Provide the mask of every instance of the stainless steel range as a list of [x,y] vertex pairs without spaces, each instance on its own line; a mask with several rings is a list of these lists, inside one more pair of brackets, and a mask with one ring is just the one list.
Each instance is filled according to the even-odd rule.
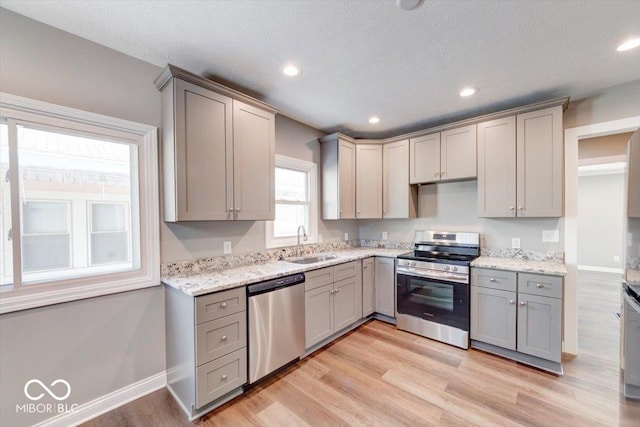
[[398,257],[397,268],[397,328],[441,341],[465,349],[469,349],[470,295],[470,264],[479,254],[479,234],[425,231],[416,231],[414,251]]

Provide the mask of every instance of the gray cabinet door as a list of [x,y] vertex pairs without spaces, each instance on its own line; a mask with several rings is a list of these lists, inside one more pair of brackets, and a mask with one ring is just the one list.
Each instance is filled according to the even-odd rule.
[[334,333],[352,324],[361,318],[361,306],[357,303],[357,299],[361,299],[361,295],[356,294],[359,287],[357,285],[358,277],[354,277],[340,281],[334,283],[333,294]]
[[562,106],[550,108],[523,114],[517,116],[517,217],[561,217],[563,206],[563,131]]
[[516,316],[517,312],[516,299],[516,292],[493,289],[475,286],[471,286],[471,305],[470,309],[471,323],[471,339],[480,341],[512,350],[516,350]]
[[334,331],[333,300],[333,284],[330,284],[305,292],[305,324],[306,348],[310,347],[331,335]]
[[354,219],[356,210],[355,208],[356,184],[356,149],[355,144],[345,141],[340,140],[338,150],[338,182],[339,218],[344,219]]
[[409,183],[409,172],[407,166],[409,163],[409,140],[405,140],[383,145],[383,218],[412,218],[416,216],[417,208],[417,189],[414,185],[412,189]]
[[356,145],[356,217],[365,219],[368,218],[382,218],[382,212],[382,145],[376,144],[370,145]]
[[627,166],[628,170],[627,174],[628,182],[627,186],[628,208],[628,216],[632,218],[640,218],[640,131],[636,131],[630,139],[628,149],[628,159]]
[[516,211],[516,121],[515,116],[504,118],[481,123],[477,125],[478,158],[478,217],[516,217]]
[[233,118],[234,140],[233,158],[234,168],[234,201],[235,219],[242,220],[273,220],[275,216],[275,118],[273,114],[234,100],[233,105],[234,114]]
[[440,179],[445,180],[472,178],[477,177],[477,133],[476,124],[449,130],[442,132],[440,138],[441,144]]
[[368,316],[374,313],[376,308],[375,293],[375,275],[374,258],[365,258],[362,263],[362,306],[363,310],[362,315],[364,317]]
[[441,143],[441,136],[439,132],[432,134],[410,139],[410,151],[409,155],[410,165],[409,169],[410,173],[410,183],[413,184],[435,182],[440,180],[440,167],[441,155],[440,151]]
[[[215,220],[234,219],[231,210],[233,206],[233,170],[232,99],[179,79],[174,79],[174,105],[175,129],[174,134],[175,140],[167,138],[163,142],[163,156],[164,170],[167,175],[164,179],[165,198],[176,201],[173,207],[165,201],[165,219],[172,221]],[[175,160],[175,165],[169,165],[171,159]],[[165,110],[171,110],[168,104]],[[171,182],[175,179],[175,185]]]
[[561,359],[562,306],[562,299],[518,293],[518,307],[517,350],[523,353],[560,363]]
[[375,310],[378,313],[386,315],[395,318],[395,260],[390,258],[375,257],[375,295],[376,299]]

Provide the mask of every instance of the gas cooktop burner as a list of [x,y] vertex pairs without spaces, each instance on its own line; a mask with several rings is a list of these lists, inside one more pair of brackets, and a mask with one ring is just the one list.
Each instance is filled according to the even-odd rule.
[[479,233],[457,233],[425,231],[417,231],[415,240],[414,251],[398,256],[398,258],[435,263],[468,266],[473,260],[479,256]]

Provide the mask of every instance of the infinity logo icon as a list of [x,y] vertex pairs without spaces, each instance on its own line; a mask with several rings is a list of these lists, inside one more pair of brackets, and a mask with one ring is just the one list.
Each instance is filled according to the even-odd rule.
[[41,381],[37,379],[31,379],[25,384],[24,389],[24,393],[26,397],[33,401],[40,400],[44,395],[44,393],[40,393],[39,395],[35,396],[31,395],[28,390],[29,386],[33,383],[39,384],[52,398],[58,401],[64,400],[68,398],[71,392],[71,387],[69,383],[65,380],[61,379],[57,379],[50,384],[50,387],[53,387],[60,383],[65,385],[67,388],[67,392],[63,396],[59,396],[50,389]]

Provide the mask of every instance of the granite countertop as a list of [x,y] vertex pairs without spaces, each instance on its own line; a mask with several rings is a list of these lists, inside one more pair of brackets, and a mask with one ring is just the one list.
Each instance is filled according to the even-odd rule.
[[472,267],[489,268],[512,271],[542,274],[558,276],[566,276],[567,272],[565,264],[563,262],[555,260],[548,260],[544,261],[538,260],[519,259],[483,256],[481,256],[470,263]]
[[275,261],[233,268],[193,273],[162,275],[162,283],[177,289],[190,296],[196,296],[239,287],[297,273],[308,271],[374,256],[394,258],[409,251],[405,249],[392,249],[364,247],[350,249],[317,253],[309,257],[333,255],[337,258],[312,264],[299,264],[288,262],[297,258],[280,261]]

